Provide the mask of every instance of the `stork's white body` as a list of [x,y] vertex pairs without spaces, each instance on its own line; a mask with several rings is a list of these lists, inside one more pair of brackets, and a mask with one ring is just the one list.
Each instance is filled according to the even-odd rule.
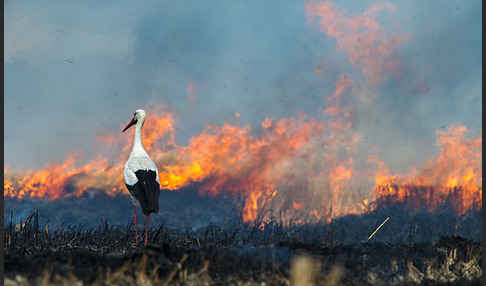
[[[135,172],[139,170],[151,170],[157,172],[157,182],[159,182],[158,172],[157,168],[155,164],[150,158],[143,146],[142,139],[142,129],[144,121],[138,120],[136,124],[136,127],[132,149],[128,160],[125,165],[124,173],[125,183],[128,185],[135,185],[138,181],[137,177],[135,176]],[[145,115],[143,115],[143,120],[145,119]]]
[[[158,212],[158,202],[160,189],[160,185],[158,171],[156,165],[150,158],[143,146],[142,139],[142,129],[145,118],[145,112],[142,110],[137,110],[132,120],[123,131],[127,130],[131,125],[136,125],[132,150],[125,165],[124,172],[124,180],[130,195],[134,207],[135,225],[137,224],[136,215],[136,204],[137,200],[140,201],[142,209],[147,218],[145,236],[145,246],[147,243],[147,236],[149,220],[151,212]],[[137,245],[138,243],[138,233],[136,228]]]
[[[151,170],[156,172],[156,181],[160,184],[158,173],[155,163],[151,160],[147,153],[144,151],[145,154],[137,154],[132,151],[127,162],[126,162],[124,170],[124,178],[125,184],[131,186],[135,185],[138,181],[138,179],[135,173],[140,170]],[[130,195],[133,201],[135,199],[133,195],[130,191]]]

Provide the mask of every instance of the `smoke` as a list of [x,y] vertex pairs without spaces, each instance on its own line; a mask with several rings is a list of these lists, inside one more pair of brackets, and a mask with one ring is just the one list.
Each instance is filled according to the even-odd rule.
[[[101,3],[55,1],[41,7],[33,1],[9,1],[5,5],[6,26],[5,35],[6,123],[6,163],[13,168],[37,168],[49,162],[63,160],[68,153],[82,151],[89,159],[96,145],[91,138],[117,128],[137,108],[163,103],[178,115],[177,143],[185,143],[193,135],[204,129],[206,123],[220,125],[239,112],[239,123],[257,126],[267,117],[280,118],[295,115],[298,110],[314,116],[323,97],[332,95],[336,81],[342,73],[348,74],[355,85],[356,93],[364,100],[357,107],[353,124],[398,169],[422,162],[433,149],[420,148],[434,141],[434,129],[456,122],[478,129],[481,54],[479,40],[481,2],[448,3],[440,7],[430,4],[414,4],[407,1],[398,1],[393,4],[364,2],[357,5],[323,2],[302,3],[293,1],[235,4],[219,0],[210,4],[197,2],[173,4],[156,1],[140,4],[129,2]],[[320,16],[321,25],[335,29],[322,33],[309,23],[307,7],[327,7],[327,13]],[[370,87],[369,78],[378,83]],[[314,72],[321,65],[321,75]]]
[[[441,151],[435,144],[436,131],[451,126],[468,126],[472,134],[479,133],[480,52],[476,34],[480,29],[479,3],[450,3],[440,8],[427,4],[362,2],[352,6],[330,2],[290,2],[271,1],[236,4],[225,1],[180,3],[155,2],[127,3],[50,2],[51,8],[28,2],[8,2],[5,7],[6,21],[6,162],[12,170],[39,169],[17,181],[7,183],[7,195],[16,191],[14,185],[22,185],[20,197],[28,196],[54,198],[79,196],[96,187],[115,197],[122,192],[122,163],[129,154],[130,134],[120,134],[120,126],[127,122],[135,109],[146,108],[150,116],[144,132],[144,144],[159,165],[162,187],[175,190],[197,181],[200,192],[215,195],[225,192],[244,195],[243,220],[253,222],[263,206],[271,206],[271,211],[308,209],[317,220],[364,211],[371,197],[369,185],[375,176],[370,157],[384,164],[392,174],[423,166]],[[457,175],[463,179],[469,176],[467,172]],[[38,167],[57,161],[43,169]]]
[[319,26],[321,31],[332,37],[336,38],[338,49],[342,50],[346,53],[351,64],[357,65],[365,77],[369,80],[371,84],[376,85],[379,81],[393,73],[399,73],[400,61],[393,57],[397,46],[407,37],[394,35],[389,37],[386,36],[383,28],[377,23],[376,18],[379,13],[385,9],[395,11],[395,6],[389,3],[377,3],[373,4],[365,11],[361,14],[353,17],[348,17],[336,9],[335,5],[331,2],[322,2],[318,3],[306,3],[305,8],[309,18],[316,17],[320,17]]

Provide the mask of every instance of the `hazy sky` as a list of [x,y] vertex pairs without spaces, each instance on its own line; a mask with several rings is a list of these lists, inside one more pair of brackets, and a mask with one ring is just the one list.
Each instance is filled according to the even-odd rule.
[[[405,166],[428,159],[434,151],[435,130],[452,123],[460,123],[479,133],[481,129],[481,1],[426,1],[393,1],[393,7],[374,1],[333,1],[326,13],[327,25],[336,29],[326,31],[321,29],[319,16],[311,17],[305,7],[325,3],[315,1],[57,1],[5,0],[5,163],[12,168],[38,168],[52,161],[61,162],[70,152],[82,152],[88,157],[94,154],[95,136],[119,130],[120,124],[128,122],[135,109],[160,104],[174,110],[177,118],[176,134],[179,144],[186,144],[189,137],[199,133],[207,123],[218,124],[234,119],[235,111],[241,114],[239,122],[257,127],[267,117],[285,117],[301,111],[315,116],[324,99],[334,92],[340,74],[347,74],[353,81],[354,92],[371,101],[358,106],[353,125],[365,140],[379,149],[383,158],[394,166]],[[353,21],[364,23],[365,17],[372,17],[380,25],[376,32],[384,39],[383,50],[370,46],[370,39],[354,42]],[[368,79],[371,75],[379,78],[379,82],[373,85]],[[372,69],[378,64],[388,67],[381,71]]]

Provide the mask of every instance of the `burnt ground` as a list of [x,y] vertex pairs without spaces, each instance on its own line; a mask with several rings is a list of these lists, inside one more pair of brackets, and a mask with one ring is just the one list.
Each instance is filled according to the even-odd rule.
[[[38,216],[32,215],[22,227],[7,226],[5,257],[6,285],[416,285],[479,285],[481,258],[479,242],[455,236],[443,237],[434,242],[389,243],[385,242],[357,242],[346,244],[340,242],[336,224],[332,229],[321,225],[284,227],[276,223],[267,224],[263,230],[243,224],[223,227],[211,225],[195,230],[176,230],[163,225],[154,226],[149,232],[149,247],[135,246],[133,225],[113,226],[106,223],[90,228],[70,226],[47,231],[39,225]],[[306,284],[305,280],[314,280],[317,284]]]
[[[263,230],[243,223],[238,213],[241,206],[235,205],[233,198],[215,198],[200,196],[196,190],[187,189],[182,192],[161,192],[160,213],[152,216],[148,247],[135,246],[133,223],[126,223],[132,221],[132,207],[126,196],[109,197],[100,192],[73,198],[52,201],[31,199],[5,199],[5,257],[6,285],[306,285],[306,279],[316,280],[318,285],[479,285],[480,269],[481,210],[473,210],[461,216],[455,215],[454,209],[446,205],[440,206],[432,212],[424,208],[397,203],[383,202],[373,211],[360,215],[350,215],[333,220],[330,224],[320,223],[284,226],[273,220],[265,225]],[[388,217],[388,221],[368,242],[366,238]],[[139,212],[139,234],[143,229],[143,217]]]

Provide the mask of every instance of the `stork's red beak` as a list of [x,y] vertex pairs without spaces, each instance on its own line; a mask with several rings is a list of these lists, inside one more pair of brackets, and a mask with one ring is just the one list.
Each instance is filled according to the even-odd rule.
[[133,119],[126,125],[126,127],[121,131],[124,132],[133,125],[136,124],[137,120],[135,118],[131,118]]

